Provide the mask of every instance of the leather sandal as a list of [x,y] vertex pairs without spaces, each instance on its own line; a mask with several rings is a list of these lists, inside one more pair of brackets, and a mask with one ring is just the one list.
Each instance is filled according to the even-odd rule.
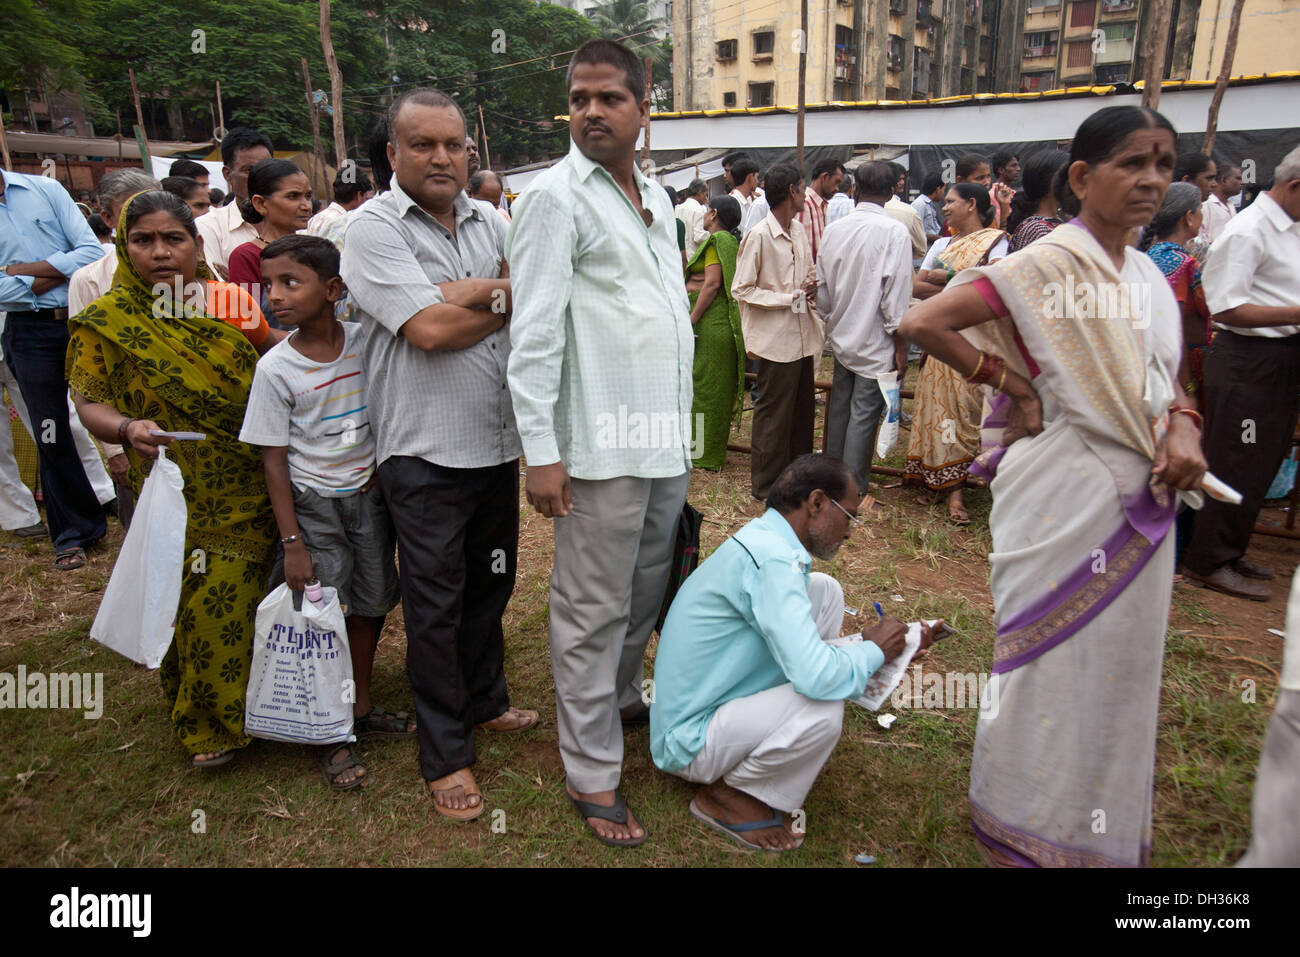
[[357,737],[398,739],[415,737],[417,730],[413,728],[407,729],[411,717],[405,712],[389,712],[375,706],[368,714],[354,720],[354,733]]
[[[483,797],[469,768],[463,768],[448,775],[433,781],[427,782],[426,787],[437,812],[448,819],[459,822],[471,821],[482,815],[485,809]],[[463,787],[467,801],[472,796],[478,796],[478,803],[462,809],[447,807],[438,803],[434,795],[439,791],[450,791],[458,786]]]
[[529,730],[538,724],[539,716],[538,711],[521,709],[510,706],[505,712],[490,721],[478,724],[477,729],[482,730],[507,733],[514,733]]
[[[346,742],[335,744],[320,745],[316,750],[316,760],[324,779],[331,789],[345,791],[362,786],[365,780],[364,773],[357,775],[349,782],[342,784],[339,780],[346,771],[357,768],[364,772],[365,768],[358,756],[354,746]],[[345,756],[334,761],[330,760],[343,751],[347,752]]]

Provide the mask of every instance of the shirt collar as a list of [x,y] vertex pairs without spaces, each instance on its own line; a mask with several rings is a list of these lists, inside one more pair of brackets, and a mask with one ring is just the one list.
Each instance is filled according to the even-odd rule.
[[27,174],[6,170],[3,173],[3,180],[6,193],[10,187],[15,186],[24,189],[32,189],[32,185],[26,181]]
[[785,517],[776,508],[769,508],[756,522],[761,528],[778,536],[786,542],[791,548],[792,557],[799,562],[805,571],[811,566],[811,557],[800,541]]
[[[416,209],[432,219],[431,215],[403,190],[394,175],[390,185],[399,217],[404,218],[412,209]],[[470,201],[463,189],[458,193],[453,202],[453,208],[457,225],[469,218],[482,219],[482,215],[474,202]]]
[[[792,237],[790,232],[782,227],[770,208],[762,223],[769,231],[772,236],[782,236],[793,242]],[[794,223],[798,221],[797,217],[791,219],[791,229],[793,229]]]
[[857,203],[855,209],[862,210],[873,213],[884,214],[884,208],[879,204],[864,200]]
[[1264,211],[1264,218],[1276,229],[1280,232],[1285,232],[1295,228],[1300,228],[1300,221],[1293,220],[1283,208],[1266,192],[1261,192],[1254,202],[1263,205]]
[[821,196],[822,195],[810,186],[806,188],[806,201],[810,201],[819,208],[827,206],[828,201]]
[[[597,169],[605,169],[602,165],[586,156],[572,139],[568,157],[575,171],[580,179],[586,182]],[[648,182],[634,160],[633,165],[634,179],[640,192],[644,193]],[[612,174],[607,173],[612,181]]]

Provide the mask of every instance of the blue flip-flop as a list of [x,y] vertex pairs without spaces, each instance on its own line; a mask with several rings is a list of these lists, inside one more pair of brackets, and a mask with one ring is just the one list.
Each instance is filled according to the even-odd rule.
[[[743,823],[734,825],[728,824],[703,812],[698,806],[694,798],[689,805],[690,813],[699,820],[736,841],[748,849],[773,853],[785,853],[782,849],[762,847],[747,840],[741,835],[745,833],[772,827],[784,827],[784,821],[779,811],[770,819]],[[792,850],[798,849],[802,843],[802,837],[798,842]]]

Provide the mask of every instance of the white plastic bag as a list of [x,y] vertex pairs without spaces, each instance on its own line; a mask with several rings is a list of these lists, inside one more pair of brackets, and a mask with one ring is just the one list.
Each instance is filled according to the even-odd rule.
[[144,483],[133,517],[90,631],[90,638],[153,670],[159,667],[171,644],[179,605],[188,513],[182,490],[184,483],[179,467],[159,448],[158,458]]
[[245,732],[250,736],[285,742],[320,744],[353,741],[353,706],[355,695],[345,621],[335,589],[327,586],[319,604],[303,598],[301,612],[293,609],[294,592],[282,583],[263,600],[257,610],[252,661],[245,705]]
[[881,458],[887,456],[898,439],[901,405],[898,377],[898,372],[892,371],[879,374],[876,379],[877,385],[886,403],[886,407],[877,434],[876,455]]

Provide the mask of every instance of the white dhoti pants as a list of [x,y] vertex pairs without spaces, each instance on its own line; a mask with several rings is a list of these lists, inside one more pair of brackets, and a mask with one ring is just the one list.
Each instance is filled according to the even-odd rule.
[[[812,700],[796,692],[790,682],[721,705],[709,723],[705,746],[688,766],[674,773],[694,783],[708,784],[720,780],[776,809],[788,812],[798,810],[840,738],[845,702]],[[814,621],[824,641],[838,638],[845,611],[843,590],[836,580],[822,573],[812,573],[808,587]]]

